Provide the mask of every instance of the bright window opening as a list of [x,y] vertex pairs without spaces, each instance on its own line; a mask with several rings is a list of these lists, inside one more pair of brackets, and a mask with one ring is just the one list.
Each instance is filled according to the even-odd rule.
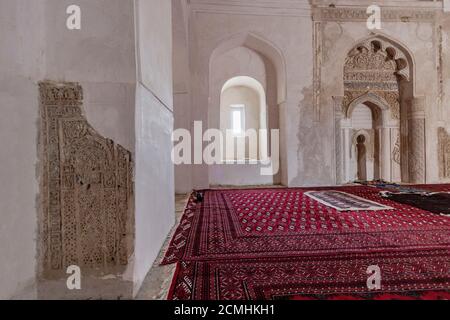
[[232,128],[234,135],[240,135],[244,134],[245,128],[245,106],[243,105],[231,105],[232,113]]

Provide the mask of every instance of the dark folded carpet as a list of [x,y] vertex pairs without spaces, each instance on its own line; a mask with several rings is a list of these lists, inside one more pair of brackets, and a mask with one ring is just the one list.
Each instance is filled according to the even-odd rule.
[[450,193],[419,194],[413,193],[414,194],[404,193],[405,194],[399,193],[401,194],[389,194],[388,198],[394,201],[399,203],[408,205],[441,215],[450,215]]

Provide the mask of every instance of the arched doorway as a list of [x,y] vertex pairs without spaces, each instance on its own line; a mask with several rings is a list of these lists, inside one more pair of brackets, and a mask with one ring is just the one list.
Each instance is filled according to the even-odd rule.
[[[345,61],[343,77],[344,85],[344,95],[337,105],[336,115],[337,127],[336,135],[337,183],[343,183],[359,180],[357,158],[352,158],[352,150],[356,150],[358,146],[356,132],[362,129],[367,130],[369,137],[372,137],[370,146],[365,141],[365,147],[373,148],[374,160],[373,178],[367,171],[366,180],[379,179],[391,182],[422,182],[425,178],[425,156],[424,143],[425,139],[424,118],[418,119],[416,115],[410,116],[417,111],[418,99],[414,99],[413,59],[407,50],[384,36],[376,35],[360,42],[349,52]],[[372,114],[372,128],[361,128],[354,125],[354,112],[362,112],[363,106],[369,107],[370,113],[366,108],[365,115]],[[414,132],[415,139],[411,139],[410,132]]]
[[[225,162],[230,161],[234,162],[238,161],[256,162],[254,161],[265,160],[269,158],[267,143],[268,114],[265,89],[261,83],[252,77],[244,76],[238,76],[228,80],[222,88],[220,99],[220,128],[225,138],[225,148],[221,148],[224,152],[222,158]],[[229,145],[234,150],[229,150]],[[254,140],[250,139],[254,136]]]
[[[222,40],[213,51],[210,58],[209,77],[208,128],[218,128],[222,129],[231,126],[232,122],[230,114],[223,116],[227,107],[236,117],[236,122],[245,118],[245,124],[238,129],[248,129],[249,126],[269,131],[259,139],[257,157],[252,156],[247,152],[242,158],[248,161],[230,161],[231,163],[222,163],[208,167],[210,185],[236,185],[287,184],[287,160],[285,147],[284,130],[280,125],[282,118],[280,106],[284,105],[286,98],[286,74],[284,58],[278,48],[260,36],[250,33],[240,33]],[[253,108],[238,102],[225,101],[229,95],[235,96],[238,91],[247,93],[264,91],[265,97],[265,104],[260,104],[260,114],[256,124],[251,126],[247,120],[257,117],[248,117],[248,111]],[[255,85],[237,85],[245,76],[247,80],[252,78],[262,86],[263,90],[257,89]],[[272,144],[272,130],[280,131],[280,140],[277,135],[273,138],[280,141],[279,150],[273,151],[272,147],[278,144]],[[223,119],[229,123],[224,124]],[[233,90],[235,94],[230,94]]]

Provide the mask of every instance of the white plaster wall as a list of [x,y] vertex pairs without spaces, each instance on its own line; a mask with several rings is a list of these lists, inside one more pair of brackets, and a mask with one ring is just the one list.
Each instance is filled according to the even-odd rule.
[[134,0],[81,0],[77,2],[81,9],[81,30],[69,30],[65,27],[67,18],[66,9],[74,1],[66,0],[45,0],[46,14],[46,43],[45,58],[47,62],[46,78],[52,80],[78,82],[82,85],[84,94],[84,102],[83,106],[89,123],[102,135],[115,141],[134,153],[134,107],[136,74],[135,43]]
[[171,2],[164,0],[136,0],[138,63],[138,85],[136,95],[136,202],[136,237],[135,242],[134,293],[137,293],[147,273],[155,261],[159,251],[175,221],[174,196],[174,167],[171,160],[173,120],[172,41],[172,19]]
[[252,164],[222,164],[212,165],[210,168],[210,173],[209,177],[211,186],[241,186],[264,185],[272,185],[277,182],[274,180],[274,176],[261,175],[262,168],[266,168],[269,166],[258,163]]
[[170,160],[171,143],[170,139],[173,126],[172,68],[171,5],[169,1],[157,0],[94,0],[83,0],[78,3],[82,10],[82,27],[80,31],[70,31],[60,26],[65,24],[65,9],[72,1],[48,0],[47,11],[50,17],[47,22],[48,44],[48,61],[52,62],[47,74],[50,79],[69,81],[78,81],[82,84],[85,94],[84,106],[88,120],[99,133],[121,144],[134,153],[135,169],[135,252],[129,267],[134,284],[134,295],[138,291],[174,221],[174,187],[173,166]]
[[[313,33],[310,8],[311,4],[327,7],[332,3],[338,6],[367,8],[373,1],[338,0],[334,1],[319,0],[307,1],[234,1],[233,5],[211,0],[191,0],[191,7],[189,44],[192,90],[192,120],[211,121],[211,108],[205,109],[209,99],[215,101],[208,91],[216,80],[214,75],[209,79],[209,59],[216,48],[238,34],[252,33],[265,39],[280,49],[286,63],[287,79],[287,100],[280,105],[280,124],[282,129],[281,162],[287,166],[282,172],[282,182],[291,186],[330,185],[335,183],[336,169],[334,142],[334,107],[332,96],[343,96],[342,72],[345,56],[358,40],[365,38],[370,34],[365,21],[353,22],[322,22],[322,50],[316,54],[322,61],[322,83],[320,107],[320,121],[314,120],[313,91],[313,68],[314,62]],[[444,19],[442,24],[443,40],[441,49],[439,42],[439,19],[435,25],[429,22],[383,21],[380,32],[402,43],[413,54],[416,70],[415,97],[426,96],[426,131],[427,183],[439,182],[437,152],[437,126],[446,126],[450,131],[448,70],[450,28],[448,14],[443,14]],[[429,10],[435,8],[438,15],[442,14],[439,2],[427,1],[406,1],[374,1],[384,8],[393,6],[397,10],[423,9]],[[193,186],[199,188],[208,186],[207,168],[200,166],[191,167]],[[443,80],[443,96],[439,97],[438,86]],[[439,53],[442,49],[442,67],[439,63]],[[440,81],[438,73],[439,69],[444,70]],[[232,70],[223,64],[222,70]]]
[[82,82],[84,94],[84,110],[89,123],[102,135],[111,139],[133,153],[135,153],[135,112],[134,108],[135,104],[135,96],[136,88],[135,84],[129,83],[100,83]]
[[73,1],[57,0],[1,0],[0,5],[0,93],[1,109],[0,142],[2,149],[2,166],[0,173],[1,180],[10,182],[3,185],[0,195],[1,254],[0,273],[0,298],[37,296],[34,287],[36,277],[37,222],[38,170],[37,148],[38,118],[38,82],[46,79],[58,81],[79,81],[84,89],[84,107],[88,121],[100,133],[134,152],[135,140],[134,120],[136,69],[134,27],[134,0],[114,0],[78,1],[82,11],[82,30],[70,31],[66,28],[66,8]]
[[0,78],[0,102],[1,106],[0,129],[1,160],[0,179],[3,183],[0,189],[0,254],[2,258],[0,265],[0,299],[34,295],[34,289],[36,262],[37,201],[38,185],[36,175],[37,153],[37,128],[38,106],[36,97],[37,91],[36,85],[31,81],[15,78],[17,79],[9,79],[7,86],[4,80]]
[[[183,94],[174,94],[174,129],[191,129],[190,112],[190,96],[187,92]],[[175,190],[177,194],[184,194],[189,193],[192,189],[192,169],[190,164],[183,164],[175,166]]]
[[173,110],[173,90],[172,83],[173,79],[172,70],[172,13],[171,9],[172,5],[171,1],[167,0],[136,0],[136,6],[137,14],[139,15],[137,32],[138,32],[139,63],[140,63],[138,70],[139,78],[143,85],[162,101],[169,109]]
[[[258,81],[263,88],[265,97],[263,103],[267,105],[266,110],[267,110],[266,121],[269,129],[273,129],[278,128],[279,118],[278,107],[276,104],[276,82],[273,81],[274,75],[273,66],[255,51],[243,46],[240,46],[223,53],[211,61],[210,77],[208,119],[208,124],[209,128],[218,128],[222,129],[231,127],[230,120],[230,116],[225,115],[225,110],[231,104],[241,102],[246,99],[237,95],[230,97],[226,94],[232,89],[237,90],[234,88],[227,89],[222,95],[222,89],[227,81],[235,77],[242,76],[250,77]],[[261,164],[244,165],[240,164],[217,164],[208,168],[209,180],[209,185],[244,185],[275,184],[279,183],[279,177],[275,176],[261,176]],[[260,126],[257,120],[250,124],[249,119],[259,119],[259,114],[256,114],[257,108],[252,108],[255,112],[254,116],[246,115],[246,129],[251,128],[258,129]],[[247,105],[251,104],[250,100]]]
[[[186,0],[172,0],[172,14],[173,36],[173,79],[174,101],[174,129],[185,129],[190,130],[192,126],[191,117],[190,73],[188,39],[188,9]],[[176,193],[182,194],[189,193],[192,189],[192,172],[190,164],[175,165],[175,187]]]
[[68,0],[45,0],[46,6],[47,46],[46,54],[48,79],[62,81],[80,81],[97,83],[102,82],[124,82],[133,83],[136,78],[135,73],[134,0],[80,0],[75,3],[81,7],[81,30],[67,30],[66,25],[66,8],[75,2]]
[[[87,120],[98,133],[105,137],[113,140],[133,153],[133,161],[136,161],[135,144],[135,119],[136,65],[134,0],[81,0],[76,3],[81,9],[81,30],[67,30],[66,25],[66,8],[74,2],[67,0],[45,0],[46,22],[46,40],[45,57],[47,64],[45,79],[60,81],[79,82],[83,89],[84,96],[83,107]],[[109,290],[109,294],[131,297],[133,276],[129,271],[116,278],[112,283],[114,290]],[[100,286],[109,284],[98,279],[91,279],[85,285],[81,294],[87,297],[101,297],[102,290],[95,290]],[[47,289],[52,283],[40,281],[39,298],[50,298],[64,296],[63,289]],[[134,257],[129,257],[132,262]]]
[[[415,75],[414,80],[416,97],[425,96],[426,100],[425,112],[426,116],[426,133],[427,183],[434,183],[439,182],[437,166],[437,125],[439,112],[437,94],[438,79],[436,63],[436,55],[438,48],[436,35],[433,31],[432,23],[423,22],[419,23],[415,22],[402,23],[398,22],[384,22],[379,33],[393,39],[408,49],[413,56],[415,67]],[[324,136],[328,139],[334,139],[334,134],[332,114],[333,106],[332,96],[343,96],[344,92],[343,85],[343,69],[346,55],[359,41],[368,37],[370,33],[365,24],[357,22],[326,22],[323,27],[324,47],[323,51],[322,86],[322,104],[321,108],[323,119],[321,123]],[[332,159],[332,153],[326,157]],[[330,150],[335,150],[332,144]]]
[[146,275],[156,258],[169,232],[175,221],[174,194],[174,172],[171,157],[171,139],[173,124],[173,114],[167,109],[144,87],[140,85],[137,91],[136,128],[136,226],[134,281],[136,294]]
[[372,112],[370,108],[363,104],[359,104],[359,105],[355,107],[351,115],[352,128],[356,129],[373,129],[373,125]]
[[48,77],[52,79],[81,82],[85,92],[85,108],[88,120],[101,134],[116,141],[134,153],[135,169],[135,249],[132,268],[135,295],[154,261],[165,238],[174,222],[174,187],[173,166],[170,160],[171,143],[170,139],[173,126],[172,67],[171,2],[162,0],[111,0],[81,1],[77,4],[82,8],[82,27],[80,31],[70,31],[59,26],[65,22],[65,15],[61,16],[70,1],[48,0],[48,11],[51,18],[48,22],[49,46],[48,61],[52,61],[52,65],[48,69]]
[[251,88],[243,86],[236,86],[228,89],[223,92],[222,95],[220,111],[220,129],[224,131],[228,130],[232,130],[232,122],[231,113],[233,108],[230,106],[238,104],[243,104],[245,108],[245,130],[252,129],[259,130],[260,124],[260,107],[261,103],[259,93]]
[[[281,156],[281,163],[284,171],[282,183],[292,186],[306,184],[305,175],[310,174],[310,183],[326,182],[330,180],[330,172],[331,160],[326,171],[316,165],[322,162],[324,147],[315,145],[315,141],[322,140],[322,134],[319,130],[315,130],[312,122],[303,122],[301,109],[311,110],[313,50],[311,45],[312,41],[312,25],[310,15],[282,14],[264,14],[264,10],[271,10],[259,8],[252,12],[244,10],[234,14],[232,9],[219,7],[216,12],[214,6],[203,7],[201,2],[195,1],[191,17],[190,51],[192,75],[192,119],[207,122],[210,110],[206,109],[210,93],[209,89],[211,83],[209,77],[210,68],[209,61],[214,50],[225,41],[238,34],[252,33],[266,40],[279,49],[286,63],[287,83],[287,100],[283,102],[280,108],[279,123],[283,125],[284,145],[282,147],[286,154]],[[194,187],[199,188],[207,187],[209,183],[208,169],[201,166],[194,166],[192,170]],[[314,171],[307,171],[314,166]]]
[[45,69],[45,63],[42,53],[45,41],[44,26],[44,15],[45,9],[40,2],[23,0],[1,0],[0,5],[0,121],[0,181],[4,182],[0,185],[0,299],[19,298],[32,298],[36,297],[35,281],[36,259],[36,236],[37,220],[36,199],[38,191],[38,183],[36,174],[37,154],[38,89],[35,81],[42,77]]

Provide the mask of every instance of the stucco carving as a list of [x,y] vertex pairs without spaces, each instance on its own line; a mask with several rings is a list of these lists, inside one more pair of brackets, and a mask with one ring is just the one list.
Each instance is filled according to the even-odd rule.
[[401,165],[401,138],[400,134],[398,134],[396,139],[392,153],[392,157],[393,161],[399,165]]
[[441,178],[445,178],[446,179],[450,178],[450,134],[447,133],[446,129],[442,128],[438,128],[438,132],[439,154],[438,152],[439,160],[439,170]]
[[343,164],[342,141],[341,143],[342,137],[341,122],[344,117],[342,110],[342,103],[343,97],[333,97],[334,105],[335,125],[334,123],[335,135],[335,149],[336,171],[336,184],[342,183],[344,178],[343,175]]
[[426,98],[422,96],[413,98],[409,102],[408,119],[407,123],[408,131],[408,136],[405,138],[408,146],[408,154],[406,155],[408,159],[408,165],[409,183],[426,183],[426,144],[425,133],[426,129],[425,112]]
[[41,231],[43,272],[57,271],[74,264],[86,268],[104,268],[128,264],[128,258],[132,252],[133,232],[133,190],[131,153],[111,140],[103,138],[90,126],[82,112],[83,93],[81,86],[75,83],[63,83],[43,82],[39,84],[40,94],[41,117],[42,175],[42,208]]
[[444,41],[444,37],[442,29],[442,25],[437,28],[438,38],[438,58],[437,62],[438,64],[437,68],[439,81],[438,84],[438,88],[437,105],[440,117],[443,117],[443,101],[445,93],[444,92],[444,43],[447,41]]
[[344,87],[345,91],[343,105],[343,112],[348,115],[348,109],[352,102],[361,97],[369,94],[375,100],[379,100],[380,103],[389,105],[392,118],[398,120],[400,119],[400,115],[399,77],[409,81],[409,69],[406,57],[399,51],[380,39],[375,38],[359,44],[349,54],[346,60],[344,68]]
[[409,153],[408,157],[409,173],[409,178],[411,183],[425,183],[425,160],[425,152],[425,119],[415,118],[417,119],[409,119],[409,124],[408,124],[411,129],[408,134]]
[[[366,21],[369,16],[366,7],[353,8],[351,7],[334,8],[326,7],[313,8],[313,19],[316,21],[340,21],[344,22],[353,21]],[[384,8],[381,12],[382,21],[420,22],[431,22],[435,21],[437,15],[435,10],[425,9],[392,9]]]
[[314,85],[314,90],[313,94],[314,98],[314,118],[316,122],[320,121],[321,87],[321,79],[322,57],[322,36],[323,32],[322,30],[322,26],[320,22],[314,22],[314,31],[313,35],[314,41]]

